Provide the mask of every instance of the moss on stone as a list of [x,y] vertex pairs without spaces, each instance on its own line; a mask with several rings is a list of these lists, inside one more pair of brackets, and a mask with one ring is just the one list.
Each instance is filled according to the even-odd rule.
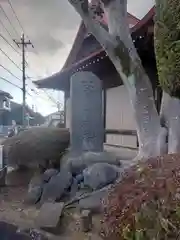
[[180,37],[180,0],[164,0],[164,2],[160,4],[157,4],[157,7],[155,23],[155,48],[158,72],[160,85],[164,91],[172,96],[176,97],[180,97],[180,41],[179,43]]

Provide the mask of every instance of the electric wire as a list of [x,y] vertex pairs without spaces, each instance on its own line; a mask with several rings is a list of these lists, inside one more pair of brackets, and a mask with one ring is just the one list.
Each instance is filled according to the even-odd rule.
[[21,53],[17,51],[19,50],[15,49],[15,47],[12,47],[14,46],[10,43],[9,42],[0,32],[0,37],[14,50],[19,56],[23,56],[20,54]]
[[10,60],[8,61],[11,61],[22,73],[22,69],[9,57],[7,53],[2,50],[2,48],[0,48],[0,50],[3,54],[4,55]]
[[21,23],[21,22],[18,17],[15,10],[14,9],[14,8],[10,0],[7,0],[9,4],[11,9],[15,16],[17,21],[18,21],[19,25],[21,28],[23,32],[24,33],[25,33],[24,29]]
[[8,69],[1,64],[0,63],[0,67],[1,67],[10,74],[17,79],[21,81],[21,79],[15,75]]
[[13,42],[13,37],[9,31],[6,27],[1,19],[0,18],[0,23],[6,31],[7,32],[9,36],[12,40]]
[[[21,23],[21,22],[18,17],[10,0],[8,0],[8,2],[12,11],[15,16],[17,21],[18,21],[19,25],[24,33],[25,33],[23,26]],[[3,8],[1,4],[0,3],[0,8],[3,13],[11,26],[15,33],[19,36],[19,35],[15,28],[11,22],[9,18]],[[22,70],[4,51],[0,48],[0,51],[16,66],[21,72]],[[21,55],[8,41],[1,33],[0,36],[14,51],[16,51],[21,57]],[[42,90],[47,96],[50,101],[57,105],[57,101],[44,90]],[[12,40],[14,41],[12,36],[10,32],[8,30],[0,18],[0,22],[3,27],[6,31]],[[21,79],[16,76],[9,70],[2,65],[0,65],[0,66],[14,77],[19,80]],[[40,57],[38,52],[36,48],[35,51],[35,52],[38,57]],[[40,97],[38,92],[35,90],[33,90],[35,94],[39,96]],[[31,80],[32,84],[34,84],[30,78],[30,77],[27,76],[27,78]],[[29,67],[29,65],[26,61],[26,66]]]
[[18,33],[10,20],[3,7],[2,6],[1,2],[0,4],[0,8],[7,20],[16,34],[19,38],[19,35],[21,34]]
[[7,79],[3,77],[0,77],[0,79],[1,79],[10,84],[17,88],[21,89],[22,91],[22,88],[14,83],[13,83]]

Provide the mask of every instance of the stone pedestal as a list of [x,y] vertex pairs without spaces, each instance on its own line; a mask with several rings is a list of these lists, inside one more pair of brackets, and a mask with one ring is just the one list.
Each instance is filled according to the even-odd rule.
[[85,151],[99,152],[103,151],[104,129],[103,122],[103,114],[102,91],[102,84],[100,79],[96,77],[93,73],[89,72],[78,72],[72,76],[71,81],[70,95],[71,101],[71,125],[70,129],[71,137],[71,152],[80,154]]

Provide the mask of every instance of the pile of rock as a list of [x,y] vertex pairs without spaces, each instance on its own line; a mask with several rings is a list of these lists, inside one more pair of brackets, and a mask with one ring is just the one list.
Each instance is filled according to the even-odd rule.
[[114,183],[123,173],[123,168],[121,168],[120,160],[115,156],[107,152],[93,153],[95,152],[86,152],[79,156],[73,156],[69,153],[64,156],[60,170],[54,169],[47,169],[43,174],[34,176],[29,184],[29,187],[26,202],[33,204],[41,204],[40,213],[37,219],[37,225],[44,230],[55,233],[59,228],[59,221],[64,209],[71,207],[76,207],[80,210],[82,217],[82,231],[88,231],[91,227],[91,214],[95,213],[96,214],[102,212],[102,201],[106,196],[110,185]]
[[82,198],[79,202],[80,208],[85,208],[85,199],[88,199],[82,197],[82,194],[86,194],[90,192],[89,197],[97,198],[96,193],[99,195],[103,195],[104,193],[103,189],[108,185],[115,182],[117,178],[121,175],[122,169],[120,166],[120,161],[113,155],[109,153],[105,152],[98,153],[90,152],[86,152],[81,155],[82,156],[74,157],[66,155],[64,158],[63,164],[59,172],[57,169],[47,169],[42,175],[34,176],[30,182],[26,201],[33,204],[39,203],[43,204],[43,203],[51,201],[51,202],[66,201],[72,200],[72,198],[81,196]]

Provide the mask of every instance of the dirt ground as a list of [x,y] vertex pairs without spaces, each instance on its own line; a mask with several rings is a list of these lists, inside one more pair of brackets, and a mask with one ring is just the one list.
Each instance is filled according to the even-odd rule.
[[[34,206],[30,206],[23,203],[26,195],[27,189],[26,187],[18,187],[14,186],[12,187],[0,188],[0,221],[3,221],[14,224],[21,228],[37,228],[35,220],[40,210]],[[62,240],[60,239],[67,240],[71,239],[78,240],[84,240],[88,239],[97,240],[99,239],[98,234],[100,227],[100,222],[101,216],[95,216],[93,219],[93,228],[92,232],[88,233],[83,233],[80,228],[80,215],[77,209],[72,209],[70,210],[66,210],[65,209],[60,228],[61,234],[58,236],[56,236],[46,233],[46,236],[51,240]]]

